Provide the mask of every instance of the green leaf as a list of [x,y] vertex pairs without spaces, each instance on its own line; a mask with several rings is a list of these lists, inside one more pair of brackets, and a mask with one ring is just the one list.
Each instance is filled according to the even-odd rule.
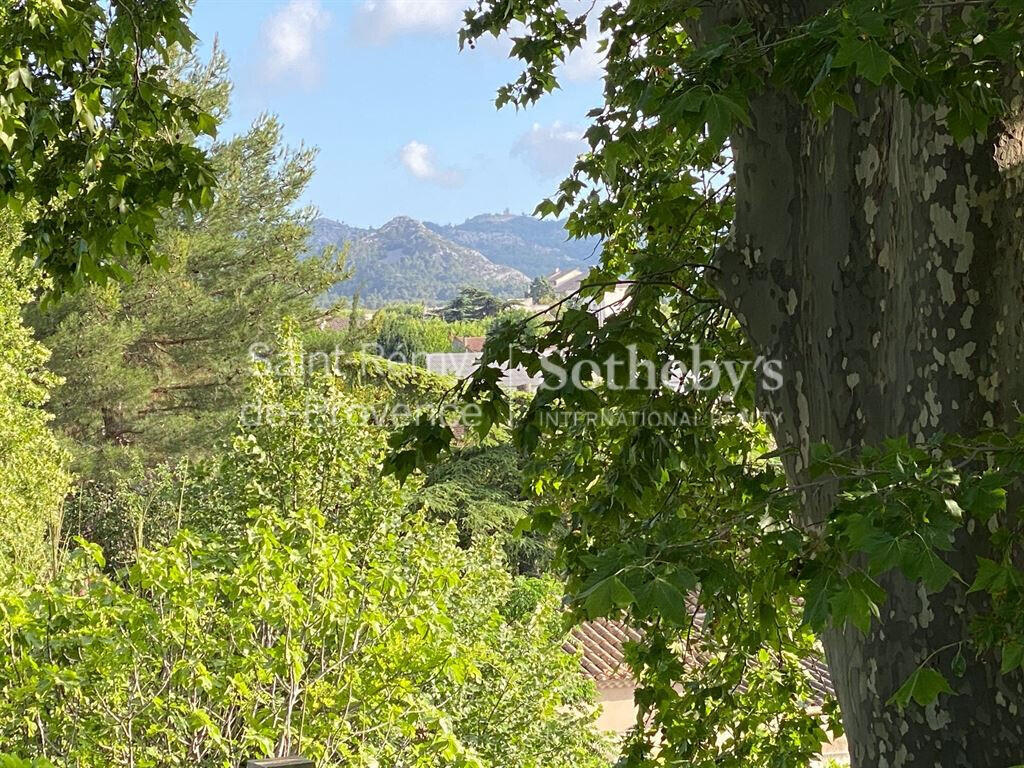
[[968,513],[975,517],[983,523],[987,523],[992,516],[1006,509],[1006,491],[1004,485],[1005,479],[994,472],[985,472],[978,481],[965,488],[962,498],[962,505]]
[[584,608],[588,617],[592,619],[606,616],[611,613],[613,608],[626,606],[635,601],[633,594],[617,576],[611,576],[601,580],[586,592],[580,595],[584,598]]
[[848,36],[840,39],[837,52],[832,59],[832,69],[845,69],[855,65],[858,58],[860,49],[863,41],[853,36]]
[[918,547],[909,552],[903,563],[904,574],[913,581],[922,581],[930,593],[940,592],[957,575],[956,571],[951,567],[931,549],[926,547]]
[[804,603],[803,624],[810,627],[818,632],[825,627],[830,613],[829,603],[832,592],[831,587],[832,573],[826,573],[816,577],[809,582],[804,597]]
[[199,114],[197,121],[197,133],[207,135],[215,139],[217,135],[217,120],[213,115],[204,112]]
[[622,581],[616,577],[612,579],[612,599],[616,606],[624,607],[629,605],[635,601],[635,597]]
[[858,75],[864,77],[876,86],[880,85],[893,70],[894,59],[888,52],[884,50],[873,40],[864,40],[854,37],[844,37],[840,41],[838,50],[832,64],[833,68],[838,69],[847,68],[854,66]]
[[676,625],[683,626],[688,623],[688,614],[684,594],[673,584],[663,578],[656,578],[638,591],[637,600],[639,607],[649,615],[657,614]]
[[968,591],[970,593],[985,591],[996,593],[1004,591],[1012,581],[1012,572],[1008,567],[987,558],[978,557],[979,569],[975,579]]
[[854,572],[845,583],[841,584],[829,601],[832,611],[832,619],[835,625],[840,626],[847,620],[852,623],[865,634],[870,630],[871,618],[879,616],[879,607],[886,597],[885,591],[867,575],[860,572]]
[[747,108],[723,93],[712,93],[707,100],[707,109],[714,114],[715,118],[731,126],[732,119],[748,127],[753,127]]
[[1017,642],[1012,642],[1003,647],[1002,651],[1001,674],[1005,675],[1020,667],[1024,667],[1024,644]]
[[963,677],[966,672],[967,666],[966,660],[961,649],[958,652],[951,663],[951,668],[954,674],[958,677]]
[[956,695],[943,675],[931,667],[924,666],[918,668],[888,700],[887,705],[895,705],[902,709],[912,700],[922,707],[926,707],[937,699],[940,694]]
[[857,117],[859,113],[855,102],[852,95],[847,91],[843,90],[836,93],[834,97],[835,104],[841,107],[851,115]]

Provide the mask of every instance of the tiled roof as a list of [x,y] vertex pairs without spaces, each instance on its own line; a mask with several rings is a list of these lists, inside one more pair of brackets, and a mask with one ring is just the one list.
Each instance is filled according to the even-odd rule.
[[[581,664],[585,672],[600,688],[632,688],[635,684],[624,656],[624,644],[629,641],[638,642],[644,637],[640,631],[621,622],[603,619],[585,622],[572,630],[571,640],[566,643],[566,650],[570,652],[581,651]],[[810,706],[821,706],[825,697],[834,692],[828,668],[822,661],[815,659],[801,661],[814,696]],[[698,649],[690,648],[687,661],[688,665],[699,665],[709,657]],[[699,635],[703,622],[703,614],[697,614],[694,618],[694,631]]]
[[453,345],[457,351],[463,351],[475,353],[482,353],[486,338],[483,336],[455,336],[453,339]]
[[345,330],[349,327],[350,321],[348,316],[329,316],[321,319],[318,323],[319,330],[327,330],[334,331]]
[[572,641],[567,644],[567,650],[574,652],[578,649],[582,651],[581,663],[586,673],[597,683],[606,687],[632,687],[633,683],[629,668],[623,657],[623,647],[625,642],[642,640],[642,633],[617,621],[599,619],[578,625],[572,632]]
[[814,705],[820,706],[827,696],[834,696],[835,692],[832,682],[830,670],[824,662],[818,659],[806,659],[801,662],[807,674],[809,684],[815,695]]

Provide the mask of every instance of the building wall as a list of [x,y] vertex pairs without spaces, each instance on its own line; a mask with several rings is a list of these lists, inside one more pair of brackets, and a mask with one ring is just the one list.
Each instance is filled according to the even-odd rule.
[[[598,692],[601,711],[597,720],[598,729],[613,732],[620,736],[636,723],[637,712],[633,698],[633,688],[629,686],[602,686],[599,682]],[[841,737],[823,746],[821,759],[814,767],[826,765],[830,759],[841,765],[849,765],[849,756],[846,738]]]
[[621,735],[636,723],[636,709],[634,704],[632,687],[619,687],[603,688],[599,686],[599,698],[601,706],[601,711],[597,720],[598,728],[605,731],[611,731]]

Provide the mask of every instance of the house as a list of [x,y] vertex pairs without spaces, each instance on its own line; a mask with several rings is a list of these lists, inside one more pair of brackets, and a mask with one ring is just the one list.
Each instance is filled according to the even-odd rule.
[[[628,305],[629,300],[626,294],[628,286],[622,284],[609,286],[607,292],[599,299],[587,299],[586,303],[602,324],[610,316],[618,313]],[[579,268],[570,269],[557,269],[546,278],[557,296],[562,299],[578,291],[590,272]]]
[[482,353],[486,337],[482,336],[454,336],[452,339],[452,348],[454,352],[466,352],[478,354]]
[[[643,635],[640,631],[621,622],[605,619],[599,619],[582,623],[574,629],[565,647],[567,651],[580,654],[580,662],[585,673],[595,684],[601,709],[597,722],[599,728],[621,736],[635,724],[637,715],[634,699],[636,685],[624,656],[624,644],[642,640]],[[814,659],[803,662],[815,699],[808,704],[812,710],[821,707],[825,696],[832,692],[830,672],[824,664]],[[849,755],[845,737],[840,737],[823,746],[819,765],[827,765],[830,760],[842,765],[849,765]],[[700,664],[707,658],[698,650],[688,651],[687,664]],[[697,616],[694,625],[699,635],[701,621]]]
[[[478,367],[481,352],[464,351],[464,352],[430,353],[425,355],[424,364],[428,371],[441,375],[450,376],[460,379],[468,378]],[[531,377],[523,367],[517,367],[505,370],[501,383],[507,389],[529,392],[535,392],[540,383],[540,377]]]
[[569,269],[557,269],[546,278],[552,288],[559,297],[564,296],[578,290],[583,280],[586,276],[587,272],[579,268],[571,268]]
[[350,318],[346,315],[341,316],[333,315],[326,315],[317,321],[316,326],[319,330],[333,331],[336,332],[348,330],[350,323]]
[[597,689],[601,708],[597,723],[601,730],[624,734],[636,721],[636,710],[633,699],[635,684],[623,655],[623,647],[626,642],[642,640],[641,632],[620,622],[602,619],[582,623],[572,631],[571,642],[565,648],[571,652],[581,651],[580,661],[586,675],[592,679]]

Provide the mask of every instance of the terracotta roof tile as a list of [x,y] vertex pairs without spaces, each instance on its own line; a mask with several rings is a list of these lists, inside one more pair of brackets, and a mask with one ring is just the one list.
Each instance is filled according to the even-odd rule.
[[[581,664],[586,674],[602,688],[631,688],[635,683],[624,657],[624,644],[631,641],[636,642],[644,638],[640,631],[621,622],[605,619],[582,623],[573,629],[565,647],[568,652],[581,652]],[[828,667],[821,660],[812,659],[801,662],[807,674],[808,682],[815,695],[810,706],[821,706],[825,698],[834,692]],[[697,665],[707,661],[708,656],[697,649],[692,649],[689,653],[688,665]],[[703,623],[703,614],[697,614],[694,618],[694,630],[699,636]]]
[[573,629],[571,641],[567,643],[566,649],[571,652],[582,650],[581,663],[586,673],[599,684],[606,685],[620,684],[624,687],[633,686],[633,681],[629,668],[624,658],[624,644],[629,641],[640,641],[643,636],[639,631],[617,621],[601,619],[587,622]]
[[467,352],[478,353],[482,352],[486,339],[484,336],[455,336],[453,339],[453,345],[456,349],[463,350]]

